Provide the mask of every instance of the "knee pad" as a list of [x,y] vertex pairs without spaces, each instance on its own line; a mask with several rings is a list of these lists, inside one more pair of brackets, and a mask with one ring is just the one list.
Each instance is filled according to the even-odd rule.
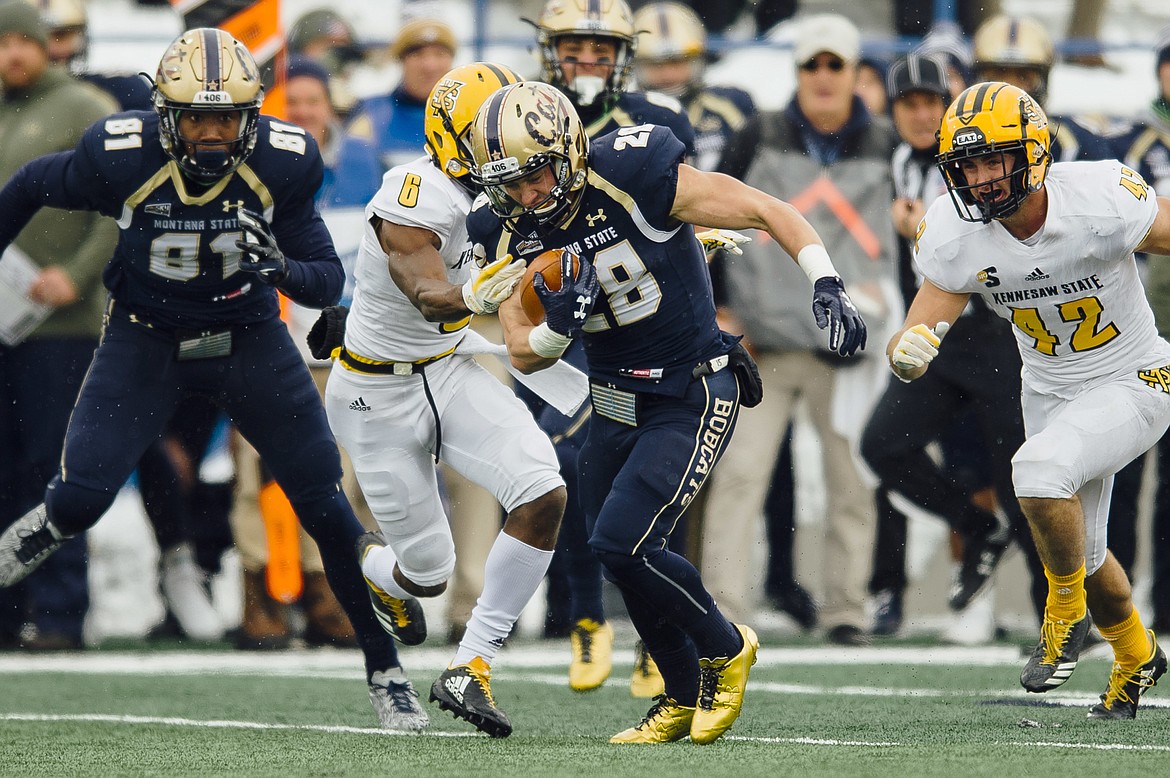
[[64,534],[72,536],[85,531],[92,527],[113,503],[117,494],[93,489],[62,481],[58,476],[53,478],[46,493],[46,508],[48,517],[56,528]]
[[1077,462],[1081,448],[1069,440],[1067,446],[1057,439],[1045,436],[1027,440],[1012,458],[1014,492],[1019,497],[1064,498],[1073,496],[1083,483]]
[[424,533],[396,545],[393,550],[402,574],[409,580],[422,587],[432,587],[445,583],[453,574],[455,566],[455,551],[453,541],[449,533],[438,531]]

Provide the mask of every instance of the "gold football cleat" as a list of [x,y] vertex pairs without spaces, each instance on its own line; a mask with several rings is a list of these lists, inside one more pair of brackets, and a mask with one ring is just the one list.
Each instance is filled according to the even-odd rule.
[[700,658],[699,696],[690,731],[692,742],[706,744],[714,741],[730,728],[740,714],[750,669],[755,662],[759,644],[757,635],[749,626],[736,624],[736,628],[742,636],[744,645],[738,654],[730,658]]

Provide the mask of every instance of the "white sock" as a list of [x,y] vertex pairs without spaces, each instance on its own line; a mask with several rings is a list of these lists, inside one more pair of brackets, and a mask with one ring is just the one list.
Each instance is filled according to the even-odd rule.
[[389,546],[379,548],[372,548],[365,556],[362,561],[362,569],[363,575],[391,596],[400,599],[415,599],[414,595],[404,590],[395,580],[393,572],[398,560]]
[[554,552],[535,548],[501,531],[493,544],[486,561],[483,591],[473,611],[464,636],[459,646],[452,666],[465,664],[478,655],[490,664],[504,640],[508,637],[522,611],[537,590],[547,571]]

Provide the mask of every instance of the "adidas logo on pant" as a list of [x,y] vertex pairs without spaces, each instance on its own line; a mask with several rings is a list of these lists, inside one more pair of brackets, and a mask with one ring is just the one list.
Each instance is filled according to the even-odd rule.
[[359,396],[356,400],[349,405],[349,410],[362,411],[368,411],[372,410],[371,406],[367,405],[362,397]]
[[453,676],[446,679],[445,684],[448,691],[457,699],[461,705],[464,701],[464,692],[471,680],[471,677],[467,675]]

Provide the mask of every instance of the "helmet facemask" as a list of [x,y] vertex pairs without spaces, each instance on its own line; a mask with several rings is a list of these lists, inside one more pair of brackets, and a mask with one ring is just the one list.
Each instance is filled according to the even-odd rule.
[[[1050,143],[1047,118],[1031,96],[1017,87],[1001,82],[984,82],[970,86],[955,99],[944,114],[939,133],[939,152],[936,163],[945,180],[958,215],[965,221],[986,223],[1010,217],[1018,211],[1026,197],[1042,189],[1051,162]],[[986,158],[998,154],[1002,174],[973,186],[963,171],[963,162]],[[988,190],[994,195],[1003,182],[1008,182],[1008,195],[991,199],[979,193]]]

